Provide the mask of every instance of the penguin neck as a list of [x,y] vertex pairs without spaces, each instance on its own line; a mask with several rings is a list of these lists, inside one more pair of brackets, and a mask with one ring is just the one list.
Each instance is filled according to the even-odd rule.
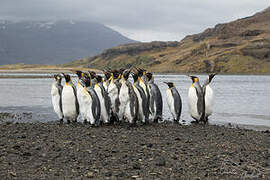
[[61,86],[61,81],[56,81],[56,85],[59,86]]

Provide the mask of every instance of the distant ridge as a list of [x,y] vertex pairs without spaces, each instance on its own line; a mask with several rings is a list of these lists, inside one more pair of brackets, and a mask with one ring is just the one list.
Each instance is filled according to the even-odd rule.
[[124,67],[132,65],[144,67],[155,72],[179,72],[186,73],[195,72],[199,73],[204,72],[237,73],[270,73],[270,7],[251,16],[227,23],[222,24],[218,24],[213,28],[209,28],[201,33],[187,36],[179,42],[162,42],[140,43],[136,43],[118,46],[104,51],[99,55],[68,63],[66,66],[74,66],[98,68],[101,69],[105,67]]
[[16,22],[4,20],[0,20],[0,65],[7,64],[21,63],[30,64],[61,64],[69,62],[74,59],[92,56],[102,52],[105,49],[122,44],[136,42],[125,37],[119,33],[99,23],[67,20],[57,21],[28,21]]

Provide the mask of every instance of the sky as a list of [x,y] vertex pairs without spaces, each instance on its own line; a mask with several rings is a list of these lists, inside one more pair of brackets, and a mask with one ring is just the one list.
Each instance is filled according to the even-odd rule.
[[158,41],[179,41],[187,35],[201,32],[209,27],[213,27],[217,24],[231,21],[252,15],[270,6],[270,0],[132,0],[46,0],[0,0],[0,19],[21,21],[19,20],[73,20],[94,21],[105,25],[132,39],[143,42]]

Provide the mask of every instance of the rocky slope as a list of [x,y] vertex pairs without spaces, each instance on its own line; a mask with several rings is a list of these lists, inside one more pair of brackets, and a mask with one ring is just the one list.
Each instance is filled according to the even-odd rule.
[[121,44],[135,42],[123,36],[119,33],[101,24],[91,22],[75,21],[69,21],[65,20],[59,21],[29,21],[15,22],[3,20],[0,20],[0,65],[7,64],[21,63],[30,64],[61,64],[69,62],[74,59],[92,56],[100,53],[105,49],[113,47]]
[[123,67],[131,65],[141,66],[156,72],[209,72],[213,71],[223,73],[270,73],[270,7],[252,16],[244,18],[231,22],[217,25],[213,28],[208,28],[203,32],[198,34],[186,36],[181,42],[162,42],[140,43],[136,43],[119,46],[106,50],[98,56],[91,57],[81,60],[66,64],[68,66],[79,66],[96,68],[113,67]]

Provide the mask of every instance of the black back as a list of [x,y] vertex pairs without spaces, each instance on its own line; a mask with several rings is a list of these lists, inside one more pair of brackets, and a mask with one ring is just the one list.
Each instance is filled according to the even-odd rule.
[[[175,87],[172,87],[171,89],[172,95],[174,99],[174,107],[176,112],[177,118],[176,120],[179,121],[180,119],[182,108],[182,101],[179,93]],[[178,102],[180,103],[175,103]]]

